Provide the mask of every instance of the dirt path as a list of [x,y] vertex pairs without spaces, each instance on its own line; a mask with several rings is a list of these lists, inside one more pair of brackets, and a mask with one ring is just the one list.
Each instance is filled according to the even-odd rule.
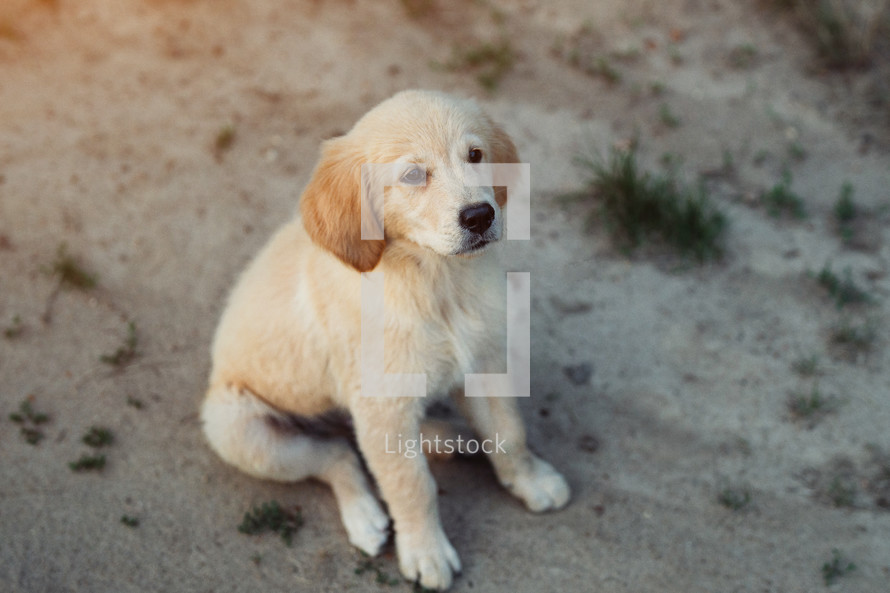
[[[10,0],[0,7],[0,531],[0,591],[377,591],[376,576],[397,576],[391,554],[368,566],[346,542],[330,492],[317,484],[279,485],[252,480],[223,465],[202,441],[196,413],[208,371],[210,338],[233,278],[275,228],[292,214],[323,139],[345,131],[369,107],[404,87],[434,88],[475,96],[507,127],[533,171],[533,240],[515,248],[515,263],[533,274],[533,397],[523,404],[533,447],[565,472],[577,496],[563,513],[532,517],[499,488],[487,464],[465,461],[435,466],[445,527],[465,565],[454,591],[742,592],[810,593],[826,588],[823,565],[837,569],[837,591],[882,592],[890,578],[890,387],[886,302],[890,289],[890,129],[881,73],[889,58],[879,52],[870,68],[836,73],[824,70],[791,14],[769,11],[764,2],[694,1],[325,2],[302,0]],[[691,185],[701,177],[729,220],[724,259],[701,266],[678,259],[655,244],[626,255],[600,223],[587,233],[581,221],[594,206],[564,203],[558,195],[582,188],[584,172],[572,162],[579,153],[604,153],[637,140],[640,166],[662,172],[665,154]],[[253,539],[236,531],[245,510],[268,500],[301,507],[305,523],[289,549],[272,535]],[[838,305],[816,277],[826,266],[869,294],[868,303]],[[800,196],[807,215],[773,217],[764,194],[777,187]],[[841,233],[833,211],[847,181],[860,215]],[[52,264],[94,276],[95,288],[61,287]],[[80,440],[93,425],[110,428],[115,442],[95,450]],[[106,455],[102,472],[73,472],[67,465],[85,455]]]

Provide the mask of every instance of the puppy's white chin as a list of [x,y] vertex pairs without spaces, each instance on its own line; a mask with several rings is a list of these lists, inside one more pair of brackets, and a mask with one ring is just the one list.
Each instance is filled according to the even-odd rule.
[[495,240],[480,240],[475,243],[466,246],[462,246],[452,254],[455,255],[465,257],[472,257],[480,255],[486,251],[493,243],[497,242],[496,238]]

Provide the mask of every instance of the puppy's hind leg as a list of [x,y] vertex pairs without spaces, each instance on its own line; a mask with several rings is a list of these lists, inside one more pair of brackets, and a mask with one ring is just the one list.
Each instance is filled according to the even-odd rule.
[[224,460],[255,477],[286,482],[315,478],[330,485],[337,501],[343,523],[351,543],[370,555],[376,555],[388,537],[389,519],[375,497],[357,454],[346,437],[332,435],[314,436],[291,418],[272,408],[247,391],[226,385],[210,389],[201,410],[204,432],[211,446]]

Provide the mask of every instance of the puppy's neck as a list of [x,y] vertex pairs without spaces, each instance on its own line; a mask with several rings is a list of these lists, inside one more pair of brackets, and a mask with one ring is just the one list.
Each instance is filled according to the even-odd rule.
[[499,260],[500,243],[493,244],[483,251],[469,256],[457,255],[444,256],[408,241],[397,240],[389,243],[377,269],[389,274],[434,282],[456,274],[462,275],[466,274],[485,273],[498,265]]

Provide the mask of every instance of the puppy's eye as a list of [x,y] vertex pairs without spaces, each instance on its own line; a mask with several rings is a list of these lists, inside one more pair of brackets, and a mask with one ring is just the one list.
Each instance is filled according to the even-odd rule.
[[482,161],[483,153],[481,149],[477,148],[471,148],[468,153],[468,161],[471,163],[479,163]]
[[410,185],[424,185],[426,181],[426,171],[420,167],[413,167],[407,171],[401,176],[400,181],[405,184]]

